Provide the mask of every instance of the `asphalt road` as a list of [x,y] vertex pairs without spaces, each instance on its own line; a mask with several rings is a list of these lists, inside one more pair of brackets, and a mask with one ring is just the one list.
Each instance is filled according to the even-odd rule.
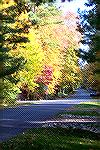
[[35,127],[41,127],[42,124],[39,122],[43,121],[48,120],[58,113],[64,111],[64,109],[68,107],[68,108],[75,104],[79,104],[80,102],[87,101],[91,101],[90,94],[90,93],[83,89],[78,89],[75,94],[69,96],[71,97],[59,100],[50,100],[40,101],[35,104],[33,104],[29,106],[20,106],[13,108],[6,108],[2,110],[0,110],[0,141],[6,140],[10,138],[11,137],[23,132],[27,129]]

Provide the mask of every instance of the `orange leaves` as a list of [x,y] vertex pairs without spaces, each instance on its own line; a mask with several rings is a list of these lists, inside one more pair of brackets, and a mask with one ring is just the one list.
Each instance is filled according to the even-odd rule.
[[[47,24],[43,26],[39,26],[38,31],[44,55],[44,64],[52,66],[53,70],[53,79],[51,83],[49,85],[49,90],[53,92],[53,87],[54,89],[55,85],[63,81],[63,82],[67,80],[73,82],[75,82],[77,76],[78,79],[77,73],[80,73],[80,70],[77,65],[78,58],[75,53],[74,49],[78,47],[78,40],[76,40],[77,34],[76,36],[76,32],[78,34],[75,30],[76,30],[76,24],[73,25],[75,26],[71,26],[71,30],[72,29],[71,31],[65,23],[64,25],[64,19],[70,19],[74,20],[74,23],[76,23],[76,16],[73,14],[70,15],[65,17],[65,18],[61,16],[49,16],[44,18],[47,19],[54,21],[52,20],[57,20],[62,23],[57,23]],[[76,73],[76,77],[75,75]],[[72,72],[74,73],[71,73]]]
[[[20,55],[24,56],[24,58],[28,61],[26,62],[25,67],[22,72],[19,73],[22,80],[21,82],[24,82],[23,81],[28,84],[29,88],[34,91],[35,87],[40,86],[40,90],[42,88],[40,84],[41,83],[46,86],[48,87],[49,94],[50,93],[54,93],[55,86],[63,83],[65,84],[70,81],[70,82],[75,83],[77,79],[80,76],[76,75],[81,72],[80,71],[77,64],[78,58],[75,53],[74,49],[77,47],[77,43],[75,39],[76,37],[76,32],[74,32],[74,27],[72,31],[64,24],[64,19],[62,16],[58,15],[52,15],[52,12],[49,11],[48,16],[42,17],[41,18],[41,14],[39,14],[38,15],[42,21],[43,22],[39,24],[38,28],[35,28],[35,26],[31,27],[28,34],[27,35],[30,41],[29,43],[24,45],[24,42],[23,44],[19,46],[19,50]],[[27,19],[27,13],[25,14],[26,13],[20,15],[18,20],[25,21],[25,16]],[[48,12],[49,8],[42,8],[44,12]],[[38,11],[37,9],[37,13],[39,13]],[[22,47],[25,46],[25,48]]]

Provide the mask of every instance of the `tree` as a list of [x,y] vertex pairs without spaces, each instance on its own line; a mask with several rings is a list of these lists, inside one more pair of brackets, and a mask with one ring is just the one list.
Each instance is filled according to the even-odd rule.
[[[17,49],[17,52],[23,56],[27,62],[25,65],[24,69],[18,73],[18,77],[19,76],[21,80],[18,84],[19,87],[21,87],[24,83],[28,85],[29,90],[32,90],[34,94],[35,90],[40,84],[38,85],[36,81],[37,81],[38,77],[41,76],[42,73],[45,67],[45,66],[49,66],[52,68],[53,66],[53,74],[55,79],[56,77],[56,80],[53,80],[55,84],[59,76],[58,75],[60,66],[59,68],[60,63],[61,65],[59,54],[60,56],[60,49],[59,49],[57,41],[53,39],[52,31],[54,33],[52,26],[52,22],[49,21],[51,20],[50,16],[54,17],[53,16],[54,12],[56,14],[55,17],[59,16],[58,15],[58,11],[55,7],[51,6],[44,8],[44,11],[43,8],[43,6],[39,6],[37,12],[37,14],[40,18],[40,23],[38,27],[35,25],[29,30],[28,36],[30,41],[28,44],[24,44],[24,45],[26,48],[24,49],[23,47]],[[40,10],[42,9],[43,11],[41,11],[47,15],[41,16]],[[57,19],[53,19],[54,24],[58,22]],[[42,29],[45,32],[41,32]],[[54,87],[53,85],[52,89],[53,91],[53,87]],[[44,18],[46,16],[45,20]],[[48,25],[45,24],[49,23],[48,24]],[[49,17],[48,15],[49,13]],[[44,29],[43,27],[44,25]],[[44,22],[43,21],[44,19]]]
[[[44,3],[49,3],[55,1],[53,0],[29,0],[29,1],[31,4],[31,10],[35,13],[36,12],[36,8],[40,5]],[[29,5],[30,5],[30,4],[29,3]]]
[[16,51],[17,51],[18,54],[22,56],[26,60],[26,64],[24,66],[23,70],[20,70],[18,73],[19,78],[20,76],[20,81],[18,83],[18,87],[20,87],[24,84],[28,84],[27,85],[29,89],[30,90],[34,91],[36,86],[38,86],[36,82],[35,81],[39,75],[40,75],[43,68],[44,62],[43,64],[44,55],[39,39],[38,40],[39,36],[37,34],[37,29],[36,31],[35,27],[31,27],[30,31],[29,29],[28,37],[30,41],[31,42],[24,44],[26,43],[24,43],[18,47]]
[[[28,37],[30,41],[29,43],[24,44],[24,43],[18,47],[17,46],[16,52],[20,55],[24,57],[26,61],[26,63],[23,70],[19,71],[18,75],[20,78],[20,82],[18,83],[18,87],[19,87],[23,90],[27,91],[27,97],[33,92],[34,95],[41,95],[40,97],[44,95],[46,86],[48,89],[48,94],[54,94],[57,90],[56,88],[61,86],[62,89],[66,84],[66,83],[72,85],[72,87],[74,87],[78,84],[80,71],[78,64],[78,58],[74,49],[78,47],[78,35],[75,29],[75,25],[68,27],[68,26],[64,24],[64,19],[66,18],[66,20],[72,17],[75,23],[75,16],[71,14],[67,16],[64,18],[61,16],[61,12],[58,11],[57,8],[52,5],[47,6],[45,5],[39,5],[35,14],[39,21],[38,22],[38,27],[37,24],[33,24],[33,27],[29,30]],[[47,67],[52,68],[52,73],[48,75],[48,74],[43,73],[49,68]],[[31,21],[34,17],[34,13],[32,16],[31,11],[28,14]]]
[[[67,17],[62,17],[60,12],[52,5],[41,5],[37,7],[37,11],[35,13],[30,10],[28,4],[26,4],[24,0],[21,2],[17,0],[13,7],[15,11],[14,12],[10,11],[11,15],[9,16],[14,16],[14,22],[6,24],[12,29],[17,32],[11,32],[7,36],[8,41],[5,42],[5,46],[12,50],[7,53],[10,57],[15,58],[24,58],[25,63],[23,68],[17,71],[13,72],[10,76],[20,80],[16,83],[15,87],[20,89],[25,98],[30,98],[30,96],[34,98],[39,99],[39,94],[43,94],[40,97],[43,97],[44,92],[48,89],[48,94],[52,95],[56,93],[57,95],[57,88],[65,88],[66,85],[71,90],[76,87],[79,83],[80,78],[79,77],[80,71],[78,63],[78,58],[75,50],[78,46],[79,36],[76,30],[76,24],[68,26],[68,22],[66,25],[64,22],[66,18],[66,22],[71,18],[76,23],[76,16],[70,13],[65,16]],[[34,19],[34,14],[39,21],[34,23],[32,22]],[[16,6],[23,6],[21,10]],[[29,42],[27,42],[27,39],[29,39]],[[39,80],[42,78],[44,80]],[[24,42],[25,38],[26,42]],[[20,15],[19,13],[20,10]]]
[[[15,74],[17,73],[19,69],[21,69],[25,62],[23,58],[24,57],[14,56],[12,55],[11,51],[14,51],[19,43],[26,42],[28,42],[28,38],[24,35],[28,30],[29,26],[26,26],[26,24],[22,24],[22,22],[20,22],[21,26],[18,26],[18,15],[19,17],[21,13],[26,10],[24,3],[18,1],[6,0],[5,1],[3,0],[0,4],[0,10],[1,8],[0,16],[1,20],[0,21],[1,22],[0,27],[0,82],[2,88],[0,91],[2,91],[2,94],[0,95],[4,96],[0,99],[7,97],[5,98],[10,98],[11,92],[14,93],[18,92],[18,90],[15,85],[15,89],[13,88],[17,81],[16,76],[15,78],[14,72]],[[23,23],[25,23],[24,21]]]
[[[43,50],[45,58],[45,64],[47,64],[53,68],[53,79],[51,83],[48,87],[49,87],[49,93],[53,93],[55,92],[54,90],[57,85],[64,86],[70,82],[73,86],[74,88],[76,83],[78,84],[80,79],[79,76],[80,70],[78,64],[78,58],[74,49],[76,49],[78,46],[79,36],[77,31],[75,30],[77,26],[75,25],[77,24],[70,25],[70,27],[66,24],[65,26],[64,21],[64,19],[66,19],[66,21],[73,18],[74,22],[76,22],[76,16],[73,16],[75,15],[70,13],[65,15],[67,16],[64,18],[60,16],[62,15],[58,13],[55,15],[53,15],[54,11],[51,12],[49,7],[44,9],[46,10],[44,11],[43,12],[43,7],[39,9],[42,9],[43,15],[43,17],[41,14],[42,21],[43,21],[37,30],[39,31],[41,43]],[[44,32],[42,33],[41,34],[41,29]],[[38,14],[38,9],[37,12]],[[49,13],[46,12],[48,12],[49,10]],[[70,77],[70,81],[69,79]],[[53,8],[52,9],[53,11]],[[46,13],[46,16],[45,14]],[[66,82],[67,81],[69,82]]]
[[[100,2],[97,0],[92,0],[94,1],[88,1],[90,2],[86,4],[89,8],[90,6],[94,7],[88,12],[82,12],[82,14],[80,14],[80,15],[82,19],[81,25],[79,25],[79,30],[83,32],[81,33],[85,36],[84,37],[82,41],[83,44],[88,44],[90,49],[89,50],[88,52],[84,51],[85,50],[80,50],[80,56],[89,63],[94,63],[95,67],[94,71],[93,69],[94,79],[97,84],[98,81],[98,89],[96,85],[96,89],[100,91],[100,85],[99,81],[100,75],[100,49],[99,51],[100,47],[100,26],[99,22],[100,10]],[[95,89],[95,84],[94,87]]]

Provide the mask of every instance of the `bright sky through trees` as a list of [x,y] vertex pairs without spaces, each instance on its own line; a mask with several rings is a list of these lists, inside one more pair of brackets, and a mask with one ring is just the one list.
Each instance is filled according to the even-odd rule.
[[[61,0],[56,0],[56,3],[55,3],[58,8],[63,11],[63,15],[67,15],[65,14],[70,11],[71,12],[76,13],[74,14],[78,15],[78,9],[80,9],[82,11],[87,10],[87,11],[91,9],[91,7],[88,7],[84,4],[88,2],[88,0],[73,0],[70,2],[67,1],[69,0],[65,0],[65,2],[61,2]],[[80,44],[80,48],[86,50],[84,51],[88,51],[89,47],[88,45],[84,44],[84,46],[81,42]],[[82,67],[84,65],[88,62],[83,62],[80,58],[79,61],[79,62]]]
[[69,2],[66,0],[64,0],[66,1],[62,3],[61,0],[56,0],[56,5],[61,8],[61,11],[62,9],[65,14],[67,11],[71,11],[72,12],[77,13],[78,8],[82,9],[80,10],[86,10],[84,9],[89,10],[90,8],[91,7],[86,8],[88,7],[84,5],[87,1],[88,0],[74,0],[70,2]]

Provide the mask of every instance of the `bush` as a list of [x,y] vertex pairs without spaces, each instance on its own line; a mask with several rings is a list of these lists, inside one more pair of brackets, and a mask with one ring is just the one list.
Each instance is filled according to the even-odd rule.
[[17,96],[21,91],[20,90],[15,84],[10,82],[9,80],[5,80],[4,82],[3,89],[3,104],[8,104],[6,105],[13,104],[16,102]]

